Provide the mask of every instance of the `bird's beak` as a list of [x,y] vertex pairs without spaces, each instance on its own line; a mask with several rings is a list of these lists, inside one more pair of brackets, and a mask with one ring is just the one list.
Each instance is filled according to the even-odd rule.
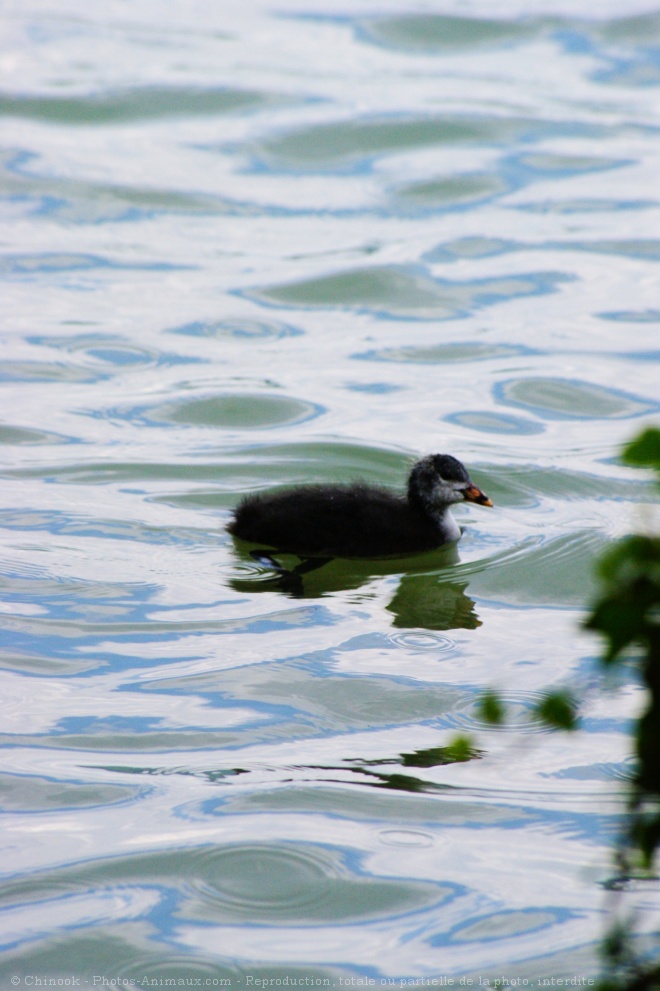
[[478,487],[473,484],[471,484],[468,488],[464,490],[464,499],[484,506],[491,507],[493,506],[491,499],[484,494]]

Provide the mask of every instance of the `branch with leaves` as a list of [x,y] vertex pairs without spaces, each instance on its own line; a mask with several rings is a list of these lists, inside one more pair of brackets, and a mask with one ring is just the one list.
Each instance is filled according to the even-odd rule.
[[[585,623],[586,628],[601,633],[606,641],[601,661],[606,668],[632,659],[637,665],[647,693],[647,705],[635,728],[636,765],[631,785],[626,823],[617,854],[621,877],[617,880],[621,889],[630,878],[652,878],[654,859],[660,843],[660,536],[636,534],[619,540],[601,559],[599,569],[602,591]],[[601,987],[621,991],[640,991],[660,987],[660,966],[639,961],[633,945],[633,922],[618,920],[605,941],[604,951],[608,964],[608,976]],[[627,464],[654,469],[660,487],[660,430],[650,427],[624,449],[622,459]]]

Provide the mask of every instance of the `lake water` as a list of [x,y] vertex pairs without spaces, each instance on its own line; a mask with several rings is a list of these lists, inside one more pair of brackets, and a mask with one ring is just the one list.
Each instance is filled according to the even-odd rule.
[[[595,977],[611,904],[606,889],[630,765],[630,722],[643,701],[633,678],[603,692],[596,662],[599,644],[579,629],[593,586],[592,563],[609,540],[648,522],[654,492],[646,475],[617,464],[619,446],[659,415],[660,14],[626,2],[552,4],[301,0],[25,1],[5,4],[0,59],[2,178],[2,631],[2,806],[1,985],[175,986],[418,986]],[[224,528],[240,495],[292,482],[364,479],[402,488],[412,458],[438,450],[461,458],[495,505],[455,511],[465,531],[455,556],[443,551],[397,561],[331,562],[291,586],[232,542]],[[547,732],[530,715],[545,688],[569,684],[584,696],[581,729],[573,735]],[[494,730],[481,722],[478,697],[490,687],[507,699],[509,723]],[[657,925],[659,893],[643,888],[628,895],[649,938]],[[442,763],[443,749],[459,733],[473,734],[481,755],[465,763]]]

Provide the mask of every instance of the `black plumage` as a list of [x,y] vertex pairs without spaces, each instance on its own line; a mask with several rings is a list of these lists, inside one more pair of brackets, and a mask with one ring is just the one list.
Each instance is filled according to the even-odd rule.
[[466,500],[490,506],[492,502],[473,483],[461,462],[449,455],[430,455],[417,462],[411,470],[406,495],[360,482],[347,485],[305,485],[275,493],[249,495],[240,502],[228,527],[233,535],[248,542],[303,556],[363,558],[410,554],[432,549],[458,539],[460,531],[449,511],[449,505]]

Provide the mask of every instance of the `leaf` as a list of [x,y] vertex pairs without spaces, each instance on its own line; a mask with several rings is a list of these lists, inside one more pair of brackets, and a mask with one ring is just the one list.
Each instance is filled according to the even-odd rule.
[[465,762],[480,756],[481,752],[475,749],[473,740],[469,736],[457,735],[450,742],[448,746],[444,749],[449,760],[446,762]]
[[572,730],[576,728],[578,707],[577,701],[568,690],[563,689],[547,693],[535,708],[536,717],[547,725],[555,729]]
[[492,725],[500,725],[504,722],[506,713],[504,705],[499,695],[490,689],[480,697],[477,703],[477,709],[479,717],[485,722]]
[[611,663],[623,649],[632,644],[648,645],[655,635],[660,599],[660,538],[640,535],[635,535],[619,540],[601,560],[599,568],[604,590],[584,624],[586,628],[601,632],[609,642],[603,658],[606,664]]
[[660,474],[660,428],[649,427],[625,447],[622,453],[622,460],[627,464],[642,467],[650,467]]
[[431,748],[401,754],[403,767],[433,767],[479,758],[481,752],[474,748],[472,740],[468,737],[459,736],[455,738],[448,746]]

